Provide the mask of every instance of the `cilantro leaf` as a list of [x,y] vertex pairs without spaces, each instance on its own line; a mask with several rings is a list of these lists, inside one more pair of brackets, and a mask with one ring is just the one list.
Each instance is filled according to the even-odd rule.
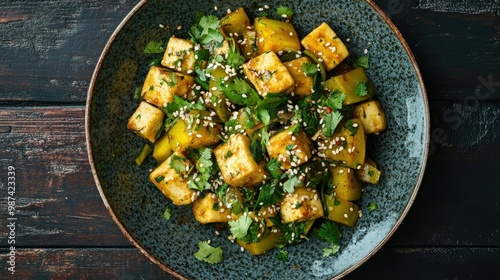
[[290,7],[284,6],[279,6],[277,9],[277,14],[282,17],[284,18],[288,18],[292,16],[293,15],[293,11]]
[[189,185],[188,183],[189,188],[201,191],[207,190],[211,188],[210,180],[213,174],[214,168],[214,164],[212,158],[212,149],[208,148],[201,148],[198,152],[198,159],[195,165],[197,172],[189,177]]
[[368,82],[366,81],[360,81],[356,86],[355,90],[354,88],[354,93],[359,96],[362,97],[367,95],[368,93]]
[[250,148],[253,157],[256,162],[258,163],[262,162],[263,158],[263,151],[262,147],[258,141],[257,140],[253,140],[251,143]]
[[184,163],[186,159],[177,155],[173,154],[170,159],[169,164],[170,168],[174,169],[178,174],[182,173],[186,171],[185,163]]
[[346,128],[351,132],[351,136],[355,136],[353,135],[357,134],[358,128],[358,126],[356,122],[352,119],[351,119],[347,121],[344,126]]
[[378,208],[378,204],[376,202],[371,202],[368,206],[367,208],[369,211],[373,211],[377,209]]
[[282,172],[280,168],[282,163],[275,158],[273,158],[268,162],[266,164],[266,168],[272,178],[277,179],[279,179],[281,176]]
[[338,245],[333,245],[329,248],[323,248],[323,257],[325,257],[336,254],[340,249],[340,246]]
[[213,247],[205,241],[200,241],[198,244],[199,249],[194,255],[197,259],[212,264],[220,263],[223,259],[223,253],[221,247]]
[[215,16],[211,15],[205,16],[201,13],[197,13],[198,22],[191,27],[189,32],[191,36],[191,40],[196,43],[199,42],[204,46],[209,47],[219,46],[223,42],[224,38],[220,31],[219,32],[220,23],[219,19]]
[[239,78],[236,78],[227,86],[222,85],[222,80],[223,79],[219,80],[218,87],[223,91],[230,102],[237,105],[248,106],[252,106],[256,105],[261,99],[257,92],[243,79]]
[[328,107],[333,110],[340,110],[346,97],[346,94],[338,90],[333,90],[330,94],[327,99],[323,100],[321,104]]
[[265,184],[261,186],[259,191],[259,195],[256,201],[256,205],[261,208],[266,206],[275,204],[281,201],[283,194],[281,190],[282,189],[277,188],[276,183],[274,183],[269,184]]
[[318,231],[318,236],[327,241],[332,245],[338,245],[340,240],[341,234],[338,225],[334,222],[326,220],[323,224],[322,224],[320,229]]
[[240,239],[246,236],[250,227],[252,223],[252,219],[247,215],[241,215],[238,220],[234,221],[230,221],[228,222],[230,229],[231,233],[232,233],[234,238],[239,239]]
[[171,217],[171,208],[167,206],[162,216],[165,220],[169,220]]
[[333,134],[338,124],[339,124],[343,117],[341,113],[337,111],[334,111],[325,115],[323,118],[323,128],[322,126],[323,134],[327,137],[331,137]]
[[260,122],[267,126],[270,122],[271,119],[275,117],[276,108],[287,101],[287,97],[283,94],[276,94],[268,93],[264,99],[260,99],[255,109],[256,115]]
[[158,183],[159,183],[165,179],[165,177],[161,175],[154,178],[154,180]]
[[287,180],[283,185],[283,190],[288,193],[293,193],[296,186],[298,186],[302,184],[303,183],[297,176],[293,176]]
[[308,76],[312,76],[316,74],[318,71],[317,66],[314,64],[310,62],[306,62],[308,63],[304,63],[301,68],[302,72]]
[[144,50],[144,53],[147,54],[157,54],[165,52],[165,48],[163,46],[163,42],[159,41],[151,41],[149,42],[148,42]]
[[276,256],[277,259],[283,262],[288,262],[289,258],[288,260],[288,255],[289,255],[288,251],[284,250],[285,249],[280,249],[280,250]]
[[368,56],[361,56],[353,63],[353,67],[355,68],[359,68],[360,67],[365,69],[369,69],[369,60]]

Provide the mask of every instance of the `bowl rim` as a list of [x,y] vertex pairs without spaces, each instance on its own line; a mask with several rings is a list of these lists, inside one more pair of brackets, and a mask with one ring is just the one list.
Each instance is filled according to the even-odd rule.
[[[371,0],[364,0],[378,15],[388,26],[394,33],[398,40],[402,45],[411,62],[414,71],[418,79],[418,84],[422,95],[422,99],[424,110],[424,136],[423,143],[424,149],[421,160],[421,166],[418,177],[410,197],[406,206],[394,225],[381,241],[364,257],[347,269],[331,279],[340,279],[358,268],[379,251],[392,236],[402,223],[408,213],[414,202],[423,179],[428,158],[430,139],[430,115],[427,94],[422,76],[416,60],[408,44],[398,29],[391,20],[380,7]],[[131,235],[125,228],[110,205],[102,187],[95,165],[92,150],[90,130],[90,113],[92,104],[94,88],[104,60],[117,36],[128,22],[135,14],[139,10],[150,1],[146,0],[141,0],[126,15],[115,29],[110,37],[107,41],[93,72],[87,93],[85,116],[85,133],[88,159],[91,168],[91,172],[103,203],[117,226],[127,239],[144,255],[151,261],[162,269],[178,279],[189,279],[174,270],[159,260],[151,253],[144,249]]]

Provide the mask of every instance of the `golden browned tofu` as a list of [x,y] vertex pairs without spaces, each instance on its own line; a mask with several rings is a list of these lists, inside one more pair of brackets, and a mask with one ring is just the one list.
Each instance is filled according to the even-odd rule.
[[194,65],[195,65],[194,45],[192,41],[184,39],[178,38],[173,36],[169,39],[161,64],[164,66],[179,72],[187,73],[191,73],[195,69]]
[[312,143],[304,131],[299,131],[296,135],[289,130],[285,130],[276,134],[269,139],[269,143],[266,147],[270,158],[276,158],[280,162],[283,169],[288,169],[299,166],[307,162],[312,156],[311,150],[312,148]]
[[368,101],[357,105],[354,110],[354,116],[360,119],[364,130],[365,134],[370,134],[382,132],[386,129],[386,117],[383,109],[379,102],[375,100],[371,100],[373,101]]
[[253,186],[261,184],[267,174],[264,170],[263,166],[256,162],[255,161],[250,150],[250,140],[248,137],[241,134],[234,134],[229,138],[228,142],[220,145],[214,149],[214,154],[221,172],[224,179],[229,185],[237,187],[244,186]]
[[171,148],[175,151],[183,152],[190,148],[197,149],[204,146],[209,146],[218,143],[220,140],[219,136],[220,130],[220,125],[212,121],[208,111],[203,111],[191,110],[189,114],[181,119],[178,120],[168,132],[169,143]]
[[324,66],[327,71],[332,69],[342,62],[349,54],[348,50],[342,41],[337,35],[331,27],[324,22],[302,39],[301,43],[304,48],[313,52],[319,59],[323,61]]
[[314,79],[312,76],[308,76],[303,72],[302,67],[305,64],[311,62],[308,57],[301,57],[284,63],[295,82],[295,87],[293,91],[294,94],[299,97],[305,97],[312,94],[314,91],[313,87],[314,85]]
[[[202,198],[197,199],[193,204],[192,208],[195,219],[199,222],[203,224],[212,223],[220,223],[227,222],[232,220],[231,215],[231,210],[227,209],[220,201],[214,193],[208,193]],[[216,207],[213,206],[216,205]]]
[[127,128],[135,133],[141,137],[148,140],[152,143],[156,142],[156,137],[163,125],[164,113],[159,109],[154,106],[142,101],[136,110],[128,120]]
[[254,28],[257,33],[257,45],[260,53],[271,51],[277,53],[283,51],[300,51],[301,48],[298,36],[292,24],[293,23],[270,19],[265,17],[256,17],[254,23]]
[[145,101],[159,107],[165,107],[168,103],[173,101],[175,95],[186,98],[195,82],[193,77],[185,74],[174,72],[164,68],[156,66],[152,66],[149,71],[144,83],[142,90],[142,95]]
[[284,93],[282,92],[290,93],[294,88],[295,82],[290,74],[277,55],[273,52],[266,52],[252,59],[243,65],[243,70],[249,81],[253,84],[260,95],[264,97],[269,93]]
[[190,205],[197,197],[196,191],[189,188],[188,185],[188,170],[190,170],[192,166],[191,161],[183,156],[182,154],[174,153],[158,167],[150,173],[149,178],[153,184],[157,186],[160,191],[176,205]]
[[296,188],[293,193],[285,195],[280,205],[280,212],[282,219],[284,223],[296,222],[301,222],[309,220],[312,220],[323,217],[324,214],[323,207],[319,193],[314,189],[302,187]]

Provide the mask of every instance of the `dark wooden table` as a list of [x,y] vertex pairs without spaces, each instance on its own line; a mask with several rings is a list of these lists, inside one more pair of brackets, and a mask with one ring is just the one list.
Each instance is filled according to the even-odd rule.
[[[94,279],[168,279],[173,278],[153,264],[126,239],[112,220],[102,202],[93,180],[87,158],[84,130],[85,101],[91,76],[106,41],[125,15],[133,8],[138,1],[84,0],[77,1],[63,0],[56,1],[4,0],[0,3],[0,219],[0,279],[69,278]],[[426,84],[430,106],[432,135],[428,165],[417,199],[404,222],[387,244],[370,260],[350,275],[346,279],[500,279],[500,2],[496,0],[375,0],[386,12],[407,40],[417,59]],[[8,205],[15,198],[15,216],[9,216]],[[15,273],[11,274],[9,260],[15,253]],[[15,180],[15,193],[8,193],[9,182]]]

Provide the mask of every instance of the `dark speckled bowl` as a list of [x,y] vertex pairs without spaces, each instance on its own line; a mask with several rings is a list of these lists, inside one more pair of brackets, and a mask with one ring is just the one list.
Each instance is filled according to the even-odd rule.
[[[425,89],[415,60],[403,38],[386,16],[370,1],[354,0],[252,1],[209,0],[185,1],[165,1],[143,1],[134,8],[111,37],[98,64],[90,86],[87,105],[86,132],[90,162],[97,186],[104,202],[114,220],[129,240],[156,264],[179,278],[203,279],[329,279],[344,276],[372,256],[390,237],[405,217],[416,195],[423,176],[429,141],[429,119]],[[341,252],[331,257],[323,257],[322,252],[325,242],[313,237],[308,241],[289,248],[289,262],[284,263],[276,259],[276,251],[257,257],[240,251],[240,247],[228,241],[226,232],[217,237],[211,225],[203,226],[196,222],[189,207],[173,207],[172,218],[168,221],[161,217],[169,202],[148,179],[148,171],[156,165],[151,157],[141,168],[134,163],[134,159],[143,145],[144,141],[126,129],[126,121],[139,103],[133,98],[135,88],[141,85],[148,69],[148,57],[143,54],[144,46],[151,40],[166,41],[171,35],[186,36],[187,29],[193,23],[196,10],[221,16],[224,11],[242,6],[253,12],[265,4],[272,6],[268,13],[275,13],[276,7],[283,5],[292,7],[295,13],[293,21],[301,38],[323,21],[330,24],[347,44],[351,54],[351,60],[367,52],[370,58],[369,74],[378,92],[378,98],[386,109],[388,124],[387,131],[371,139],[375,158],[384,174],[380,185],[367,187],[361,204],[364,214],[354,229],[342,228]],[[199,240],[212,240],[213,245],[223,247],[224,261],[213,266],[193,258]],[[375,211],[369,212],[366,205],[375,200],[380,207]],[[180,31],[175,28],[179,25],[183,27]]]

